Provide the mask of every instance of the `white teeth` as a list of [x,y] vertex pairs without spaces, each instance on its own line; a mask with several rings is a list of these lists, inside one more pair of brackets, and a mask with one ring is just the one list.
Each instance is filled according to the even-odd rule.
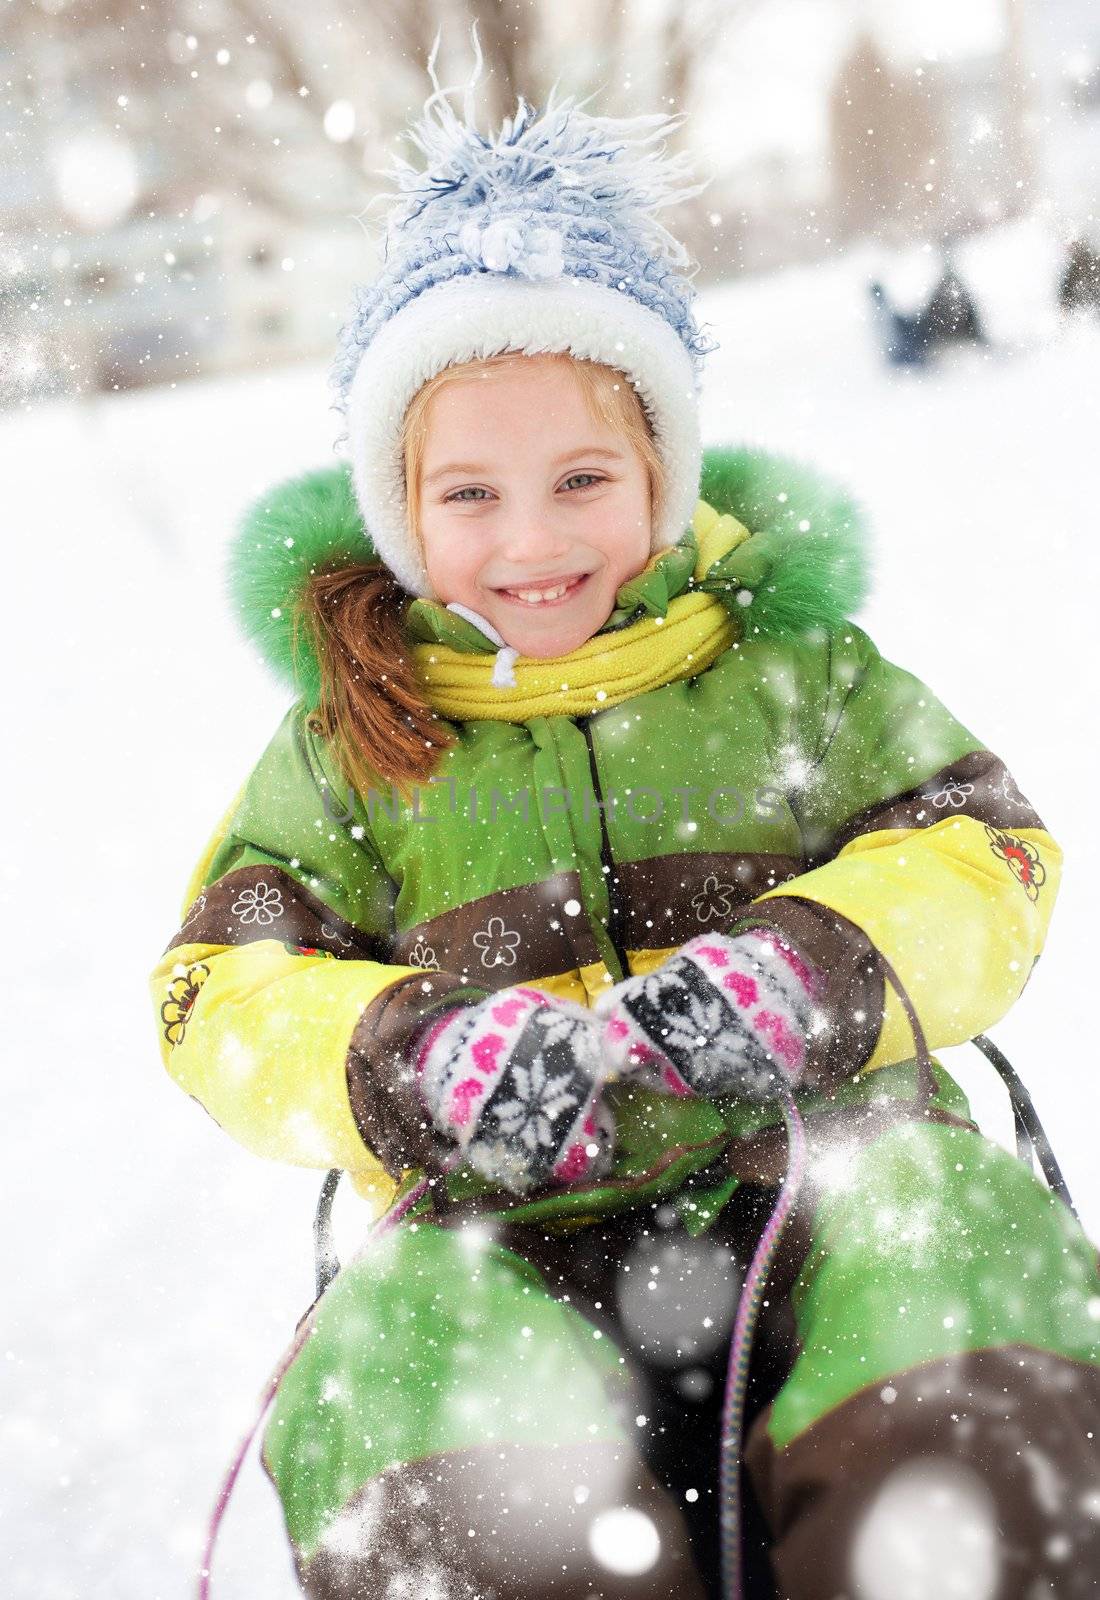
[[551,589],[537,590],[528,590],[510,589],[505,592],[530,604],[535,604],[554,600],[564,594],[570,588],[570,583],[566,582]]

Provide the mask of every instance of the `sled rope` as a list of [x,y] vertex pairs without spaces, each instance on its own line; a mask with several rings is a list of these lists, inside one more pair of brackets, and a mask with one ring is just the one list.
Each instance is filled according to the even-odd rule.
[[786,1176],[775,1207],[761,1235],[739,1299],[730,1353],[723,1409],[719,1475],[723,1580],[727,1600],[742,1600],[742,1519],[740,1485],[743,1419],[752,1341],[766,1282],[803,1178],[806,1158],[805,1128],[790,1091],[784,1092],[782,1107],[788,1134],[789,1157]]
[[[786,1174],[775,1205],[758,1241],[738,1302],[731,1344],[723,1406],[719,1469],[723,1592],[726,1600],[743,1600],[743,1525],[740,1482],[744,1413],[752,1345],[766,1283],[804,1180],[807,1160],[807,1134],[792,1092],[786,1090],[780,1103],[787,1132],[788,1156]],[[209,1600],[212,1563],[216,1540],[237,1480],[252,1443],[285,1376],[311,1332],[319,1303],[338,1269],[326,1259],[326,1272],[318,1276],[318,1293],[264,1387],[257,1415],[242,1439],[223,1480],[210,1521],[199,1573],[198,1600]],[[1034,1108],[1008,1063],[984,1036],[974,1039],[1014,1092],[1012,1098],[1019,1132],[1021,1125],[1038,1151],[1046,1180],[1073,1208]],[[921,1024],[910,999],[890,961],[876,947],[875,954],[910,1023],[919,1070],[918,1104],[924,1103],[935,1083],[934,1069]],[[422,1200],[435,1181],[426,1177],[418,1182],[370,1231],[353,1260],[360,1260],[385,1234],[397,1226]]]
[[[807,1149],[805,1129],[791,1090],[785,1090],[781,1103],[788,1139],[787,1171],[777,1201],[760,1237],[739,1298],[729,1356],[720,1441],[719,1484],[721,1515],[721,1563],[725,1600],[743,1600],[743,1526],[741,1484],[744,1410],[752,1345],[765,1285],[805,1175]],[[920,1072],[919,1099],[927,1095],[935,1080],[933,1066],[921,1024],[909,996],[890,961],[873,946],[883,972],[895,990],[910,1023]]]
[[[209,1600],[214,1546],[234,1488],[247,1454],[286,1373],[309,1336],[322,1295],[318,1296],[299,1324],[291,1343],[271,1374],[263,1391],[260,1406],[254,1420],[241,1441],[222,1483],[210,1521],[198,1578],[198,1600]],[[415,1207],[427,1192],[431,1180],[424,1178],[370,1230],[364,1243],[353,1259],[358,1260]]]

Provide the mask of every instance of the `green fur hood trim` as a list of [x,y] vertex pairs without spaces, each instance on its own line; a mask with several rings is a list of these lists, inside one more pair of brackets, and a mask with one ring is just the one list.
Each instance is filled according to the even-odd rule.
[[[752,534],[694,585],[723,599],[737,615],[745,639],[796,637],[816,628],[835,626],[862,606],[870,589],[869,529],[863,509],[848,491],[807,464],[751,447],[707,449],[700,481],[700,497],[722,513],[732,513]],[[362,524],[348,467],[339,463],[276,484],[249,507],[230,546],[226,572],[227,595],[242,630],[276,677],[311,706],[318,704],[320,671],[304,628],[293,641],[294,610],[309,575],[379,560]],[[748,592],[753,596],[748,606],[736,600]]]

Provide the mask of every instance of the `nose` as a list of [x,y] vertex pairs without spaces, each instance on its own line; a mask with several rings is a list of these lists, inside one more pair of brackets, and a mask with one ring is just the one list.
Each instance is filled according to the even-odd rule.
[[550,567],[565,556],[571,543],[562,531],[551,526],[542,518],[533,518],[529,520],[520,519],[507,533],[499,551],[509,563],[519,567]]

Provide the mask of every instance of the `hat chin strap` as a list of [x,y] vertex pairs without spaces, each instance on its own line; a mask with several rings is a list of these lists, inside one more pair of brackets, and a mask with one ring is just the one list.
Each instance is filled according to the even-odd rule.
[[478,628],[483,634],[499,647],[495,658],[491,680],[492,684],[499,688],[516,688],[514,665],[520,654],[519,648],[506,644],[502,636],[489,621],[474,610],[457,602],[447,603],[446,609],[458,614]]
[[514,350],[529,354],[567,353],[623,371],[637,391],[649,416],[666,477],[663,513],[652,529],[651,555],[676,543],[690,524],[697,500],[702,460],[695,361],[671,325],[626,293],[595,283],[566,278],[536,282],[476,272],[427,289],[389,318],[365,348],[349,391],[347,434],[355,491],[367,533],[377,552],[406,590],[426,598],[432,591],[408,528],[400,434],[408,404],[423,384],[445,367]]

